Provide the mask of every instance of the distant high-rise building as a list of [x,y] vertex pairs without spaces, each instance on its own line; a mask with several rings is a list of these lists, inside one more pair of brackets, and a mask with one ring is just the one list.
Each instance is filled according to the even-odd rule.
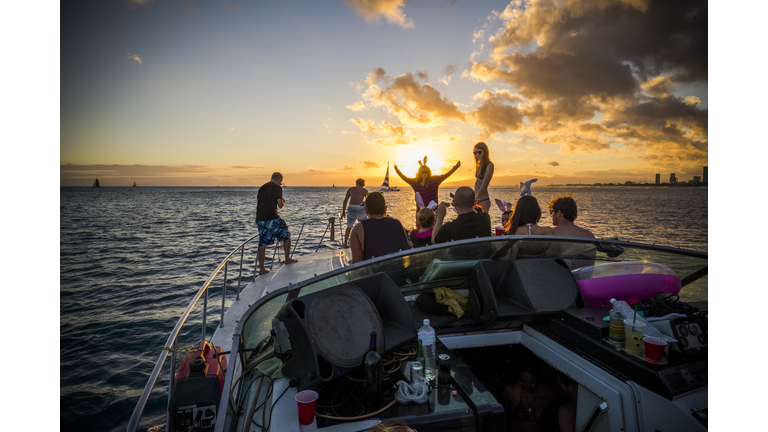
[[658,185],[660,184],[660,175],[658,172],[655,176],[655,184]]
[[708,181],[708,166],[704,166],[703,169],[703,179],[702,177],[703,183],[707,183]]
[[677,178],[675,177],[675,173],[671,173],[669,181],[670,184],[676,184],[677,182]]
[[701,176],[693,176],[693,183],[701,183]]

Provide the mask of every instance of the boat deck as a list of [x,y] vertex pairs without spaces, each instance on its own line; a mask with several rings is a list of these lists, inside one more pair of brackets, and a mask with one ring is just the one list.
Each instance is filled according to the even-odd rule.
[[287,265],[281,264],[273,267],[270,273],[257,277],[240,292],[240,300],[231,301],[223,320],[217,328],[212,338],[212,343],[228,351],[232,344],[232,336],[240,318],[244,316],[246,310],[262,297],[289,284],[295,284],[326,272],[348,265],[347,249],[338,249],[318,252],[314,254],[300,257],[298,259],[301,265]]

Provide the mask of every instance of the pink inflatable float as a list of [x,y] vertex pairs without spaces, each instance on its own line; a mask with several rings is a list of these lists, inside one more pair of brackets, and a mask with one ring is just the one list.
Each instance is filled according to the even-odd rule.
[[654,296],[659,292],[667,292],[673,294],[679,294],[681,287],[681,280],[670,268],[656,263],[638,262],[620,262],[584,267],[574,270],[573,274],[581,290],[586,307],[593,307],[610,306],[610,299],[624,300],[629,304],[633,304],[643,299]]

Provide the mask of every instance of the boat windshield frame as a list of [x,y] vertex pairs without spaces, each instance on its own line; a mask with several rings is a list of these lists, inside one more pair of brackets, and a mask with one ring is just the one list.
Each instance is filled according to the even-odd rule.
[[[383,272],[390,276],[406,297],[420,292],[421,286],[450,286],[451,274],[457,281],[466,279],[466,274],[480,260],[511,260],[529,258],[518,253],[527,245],[553,241],[578,244],[593,245],[598,252],[594,265],[628,261],[657,262],[644,256],[637,258],[638,250],[659,254],[673,254],[677,256],[702,259],[702,263],[687,266],[686,273],[681,274],[678,268],[678,276],[684,281],[683,288],[687,284],[706,276],[708,253],[704,252],[611,239],[600,239],[554,236],[513,235],[511,236],[495,236],[454,241],[418,248],[405,250],[342,267],[297,283],[278,288],[256,301],[244,314],[235,333],[243,336],[243,329],[256,311],[264,304],[283,295],[283,302],[306,295]],[[451,251],[459,252],[459,259],[463,253],[465,260],[457,259],[438,261],[439,264],[447,263],[442,270],[435,265],[426,265],[432,279],[410,280],[396,277],[394,273],[414,265],[416,272],[425,269],[424,260],[431,263],[442,257],[449,257]],[[549,258],[565,258],[561,256],[552,256]],[[233,352],[238,348],[233,346]]]
[[[424,256],[432,263],[435,256],[447,256],[450,251],[457,251],[459,256],[466,253],[465,263],[454,260],[457,265],[449,268],[442,279],[435,279],[435,286],[444,286],[454,270],[460,271],[456,279],[467,278],[460,273],[481,260],[505,260],[526,259],[520,253],[527,246],[543,242],[579,243],[594,246],[593,250],[606,257],[592,255],[596,262],[607,263],[644,260],[648,253],[690,258],[686,268],[687,274],[678,275],[689,283],[706,276],[708,255],[704,252],[611,239],[594,239],[554,236],[495,236],[455,241],[413,249],[405,250],[345,266],[294,284],[290,283],[269,293],[251,305],[238,322],[230,351],[230,369],[225,376],[225,389],[230,387],[234,377],[236,361],[247,368],[268,357],[271,346],[268,326],[271,330],[272,320],[282,305],[295,298],[330,288],[378,273],[383,272],[392,278],[392,272],[387,270],[388,265],[399,262],[402,268],[407,268],[411,262],[418,263]],[[425,287],[430,281],[419,280],[404,284],[394,280],[406,298],[419,291],[418,286]],[[249,325],[260,327],[252,337],[248,337],[246,330]],[[222,395],[220,406],[229,405],[228,395]],[[264,305],[273,301],[262,312],[257,314]],[[219,419],[223,420],[226,414],[220,413]],[[549,258],[563,258],[558,255]]]

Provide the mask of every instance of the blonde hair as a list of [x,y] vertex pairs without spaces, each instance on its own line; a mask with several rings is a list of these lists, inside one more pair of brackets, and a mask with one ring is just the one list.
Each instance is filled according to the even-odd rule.
[[434,224],[435,220],[435,216],[433,210],[425,207],[419,211],[417,216],[419,224],[422,228],[426,228],[430,227]]

